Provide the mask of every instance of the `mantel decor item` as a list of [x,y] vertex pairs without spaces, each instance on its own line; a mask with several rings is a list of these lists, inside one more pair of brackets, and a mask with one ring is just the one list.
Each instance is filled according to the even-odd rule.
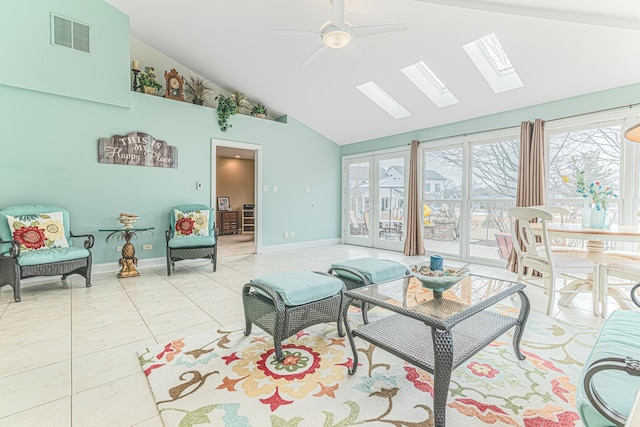
[[156,81],[155,71],[153,67],[145,67],[145,70],[138,75],[138,86],[141,87],[146,94],[155,95],[156,91],[163,87]]
[[218,120],[218,124],[222,132],[226,132],[226,131],[233,126],[228,122],[230,117],[236,114],[238,109],[236,103],[232,97],[226,97],[221,94],[215,98],[218,103],[217,108]]
[[252,116],[260,118],[266,118],[267,113],[268,115],[268,111],[267,109],[263,104],[259,103],[252,107],[251,114]]
[[205,80],[197,76],[192,75],[186,79],[185,86],[186,84],[185,92],[192,98],[191,103],[199,105],[203,105],[207,94],[213,91],[213,88],[209,87]]
[[236,112],[237,114],[241,114],[241,109],[244,108],[249,108],[252,106],[251,105],[247,99],[246,95],[242,92],[240,91],[236,91],[232,93],[231,97],[235,103],[236,107]]
[[184,101],[183,87],[184,83],[184,78],[180,76],[176,69],[172,69],[168,73],[166,70],[164,74],[166,82],[166,88],[164,97],[180,101]]

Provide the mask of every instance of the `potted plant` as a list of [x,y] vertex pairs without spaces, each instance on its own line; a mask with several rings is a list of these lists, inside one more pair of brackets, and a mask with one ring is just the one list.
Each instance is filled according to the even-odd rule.
[[232,93],[231,97],[234,101],[237,107],[237,111],[235,111],[239,114],[241,113],[240,111],[242,107],[250,108],[251,104],[249,103],[245,94],[239,91],[234,91],[236,92]]
[[252,108],[251,113],[251,115],[255,117],[262,118],[266,118],[268,111],[266,107],[262,104],[259,102]]
[[192,96],[192,103],[199,105],[204,105],[205,96],[210,92],[214,89],[210,87],[205,80],[200,77],[193,75],[187,78],[185,92]]
[[217,110],[218,118],[218,123],[220,127],[221,131],[225,132],[233,126],[227,122],[231,116],[237,114],[238,108],[233,97],[226,97],[221,94],[215,98],[218,102]]
[[155,72],[153,67],[145,67],[145,70],[138,75],[139,86],[143,89],[144,93],[148,94],[155,95],[157,90],[162,88],[162,85],[157,82]]

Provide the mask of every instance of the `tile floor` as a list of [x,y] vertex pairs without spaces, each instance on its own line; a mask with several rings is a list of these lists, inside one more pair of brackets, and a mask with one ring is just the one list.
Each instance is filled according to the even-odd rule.
[[[141,269],[141,276],[119,280],[114,273],[94,274],[91,288],[86,288],[81,277],[73,276],[63,283],[58,278],[24,285],[21,303],[13,303],[11,287],[0,288],[0,426],[163,426],[145,377],[139,366],[136,351],[178,337],[200,333],[224,325],[243,325],[241,287],[251,278],[271,273],[295,270],[326,270],[332,262],[359,257],[387,258],[408,264],[422,261],[425,257],[406,257],[399,253],[346,245],[336,245],[267,254],[237,254],[233,248],[221,244],[217,272],[213,273],[206,259],[177,263],[176,273],[168,278],[164,267]],[[571,307],[556,309],[554,317],[598,327],[602,321],[591,314],[590,295],[578,296]],[[544,312],[547,300],[540,289],[531,286],[526,289],[535,311]],[[474,265],[471,272],[513,280],[514,275],[502,269]]]

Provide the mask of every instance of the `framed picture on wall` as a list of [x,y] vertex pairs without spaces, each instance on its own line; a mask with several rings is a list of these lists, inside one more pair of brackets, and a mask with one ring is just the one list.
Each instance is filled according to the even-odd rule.
[[228,197],[219,197],[217,198],[218,210],[221,211],[228,211],[230,210],[230,206],[229,199]]

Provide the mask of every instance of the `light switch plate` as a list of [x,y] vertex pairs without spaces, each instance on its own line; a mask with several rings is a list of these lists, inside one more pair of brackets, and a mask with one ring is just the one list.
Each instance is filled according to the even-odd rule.
[[263,185],[263,190],[264,192],[268,192],[269,190],[269,185]]
[[272,191],[274,192],[278,192],[278,186],[274,185]]

